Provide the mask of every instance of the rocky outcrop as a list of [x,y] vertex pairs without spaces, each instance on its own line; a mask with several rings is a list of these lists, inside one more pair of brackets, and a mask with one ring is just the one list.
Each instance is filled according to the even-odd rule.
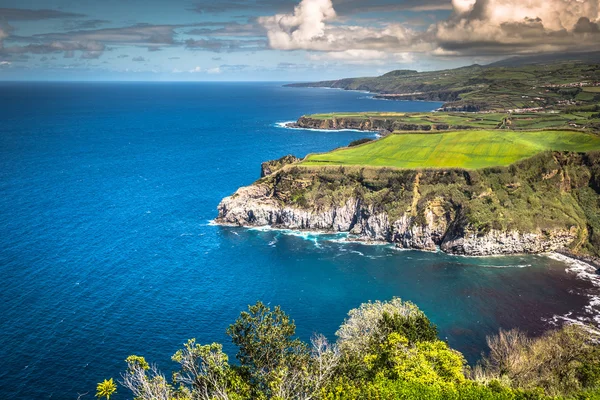
[[383,134],[387,134],[396,131],[416,131],[427,132],[431,131],[460,130],[472,129],[472,126],[440,124],[411,124],[392,118],[388,119],[384,118],[339,118],[321,119],[302,116],[297,122],[286,125],[291,128],[315,129],[324,130],[338,130],[347,129],[378,132]]
[[[583,210],[590,204],[578,205],[579,198],[600,200],[595,188],[600,174],[600,154],[584,155],[560,153],[545,153],[511,167],[474,171],[424,171],[351,169],[347,168],[315,168],[288,166],[250,186],[241,188],[233,195],[222,200],[218,208],[217,223],[240,226],[268,226],[279,228],[333,232],[347,232],[356,240],[393,243],[402,248],[434,251],[438,249],[451,254],[474,256],[510,254],[534,254],[566,249],[576,254],[584,242],[593,247],[598,245],[589,241],[588,232],[594,229]],[[542,205],[531,206],[542,201]]]
[[287,165],[293,164],[301,160],[293,155],[288,155],[276,160],[269,161],[261,163],[261,178],[268,176],[278,171],[282,168]]
[[233,196],[224,199],[219,206],[218,223],[240,226],[270,226],[276,228],[333,232],[349,232],[355,240],[393,243],[402,248],[435,251],[439,248],[443,251],[452,254],[474,256],[517,254],[535,254],[558,250],[569,246],[578,236],[578,228],[528,232],[523,233],[516,231],[505,232],[494,230],[483,234],[467,226],[462,226],[455,220],[456,210],[449,212],[442,211],[439,199],[425,205],[425,222],[407,213],[392,221],[386,213],[377,212],[356,198],[350,198],[342,206],[319,210],[307,210],[281,204],[270,196],[270,188],[259,184],[239,189]]

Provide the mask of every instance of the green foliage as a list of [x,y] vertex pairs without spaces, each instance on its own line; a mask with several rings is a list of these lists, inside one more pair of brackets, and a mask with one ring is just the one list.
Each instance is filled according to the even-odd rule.
[[[462,354],[438,339],[436,328],[414,304],[395,298],[387,302],[370,302],[350,311],[337,334],[339,345],[330,345],[322,335],[313,338],[311,347],[295,338],[295,324],[278,306],[272,309],[259,302],[241,314],[228,331],[239,350],[238,357],[241,365],[230,365],[221,344],[200,345],[192,338],[171,357],[179,366],[171,383],[141,356],[127,357],[128,370],[122,375],[124,386],[132,390],[135,400],[248,400],[252,399],[295,400],[299,399],[346,400],[362,399],[369,400],[395,399],[492,400],[600,399],[600,347],[589,331],[577,326],[568,326],[533,339],[517,331],[501,331],[498,336],[488,338],[490,352],[472,372]],[[115,382],[111,379],[98,384],[97,397],[108,398],[117,391]]]
[[483,358],[475,373],[476,377],[481,380],[507,380],[513,387],[528,389],[541,388],[549,395],[570,395],[585,389],[596,388],[600,383],[600,353],[597,341],[587,328],[577,325],[570,325],[558,330],[550,331],[538,338],[532,339],[517,330],[507,331],[500,330],[498,335],[488,337],[489,355]]
[[105,380],[97,385],[96,397],[101,398],[105,398],[109,400],[112,395],[116,393],[117,389],[116,385],[112,377],[108,380],[105,379]]
[[396,333],[406,338],[410,343],[414,343],[422,341],[435,341],[437,338],[437,327],[423,314],[416,315],[410,318],[407,318],[401,315],[384,312],[379,323],[381,331],[388,335],[394,333]]
[[351,142],[348,146],[348,147],[352,147],[361,145],[373,141],[373,139],[369,138],[363,138]]
[[130,372],[136,369],[148,370],[150,367],[144,357],[139,356],[135,355],[131,355],[125,360],[129,367],[130,371]]
[[281,388],[282,376],[294,370],[307,368],[309,353],[306,344],[294,337],[295,331],[295,323],[277,306],[272,310],[261,302],[258,302],[254,305],[249,307],[247,312],[242,312],[236,321],[228,328],[227,332],[231,337],[233,343],[240,348],[236,358],[240,361],[243,375],[247,377],[252,387],[258,392],[264,393],[269,397]]

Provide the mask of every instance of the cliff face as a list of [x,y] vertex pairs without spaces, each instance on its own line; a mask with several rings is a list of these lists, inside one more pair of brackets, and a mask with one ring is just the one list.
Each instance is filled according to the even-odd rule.
[[471,129],[467,126],[440,124],[433,125],[425,124],[408,124],[394,119],[374,118],[365,119],[345,118],[317,119],[303,116],[295,123],[289,126],[307,129],[320,129],[331,130],[348,129],[386,133],[397,131],[415,131],[448,130]]
[[545,153],[510,167],[476,171],[410,171],[356,168],[312,168],[292,165],[250,186],[239,189],[235,194],[223,200],[219,206],[218,223],[245,226],[268,226],[291,229],[348,232],[359,240],[389,242],[404,248],[428,250],[440,249],[449,253],[475,256],[505,254],[538,253],[563,249],[593,253],[598,247],[595,232],[599,231],[592,214],[598,215],[599,196],[596,190],[599,174],[600,154],[579,154]]

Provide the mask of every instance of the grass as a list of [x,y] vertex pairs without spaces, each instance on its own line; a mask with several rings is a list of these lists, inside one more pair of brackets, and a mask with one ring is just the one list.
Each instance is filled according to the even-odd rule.
[[596,93],[600,93],[600,87],[596,87],[598,86],[594,87],[584,87],[583,90],[585,92]]
[[600,136],[574,131],[518,131],[496,130],[470,130],[432,134],[401,134],[391,135],[379,140],[355,147],[340,149],[327,153],[309,155],[302,164],[307,166],[336,165],[349,165],[406,168],[455,168],[476,169],[497,166],[505,166],[547,150],[581,152],[600,150]]

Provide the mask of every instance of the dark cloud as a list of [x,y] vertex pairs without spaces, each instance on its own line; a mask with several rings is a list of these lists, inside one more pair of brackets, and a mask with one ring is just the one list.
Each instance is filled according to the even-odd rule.
[[132,58],[132,61],[138,62],[142,62],[146,61],[144,57],[139,56],[137,57]]
[[599,33],[600,31],[600,27],[598,23],[595,23],[591,22],[589,18],[585,17],[581,17],[578,21],[574,27],[574,32],[581,33]]
[[333,0],[333,4],[337,12],[340,16],[357,14],[371,12],[383,12],[406,11],[423,11],[446,10],[452,10],[452,5],[450,0],[406,0],[402,1],[390,0],[372,0],[368,1],[354,0]]
[[181,26],[175,25],[163,25],[137,24],[137,25],[119,28],[108,28],[89,30],[79,30],[60,33],[50,33],[34,35],[34,39],[49,41],[50,40],[77,41],[81,42],[88,41],[94,41],[109,44],[154,45],[171,45],[175,43],[174,36],[175,34],[174,29]]
[[0,50],[0,54],[24,54],[28,53],[35,54],[46,54],[64,52],[65,54],[65,58],[69,58],[73,57],[75,51],[81,51],[84,53],[89,53],[87,57],[95,56],[94,58],[99,57],[105,49],[105,45],[99,42],[92,41],[86,42],[75,42],[53,41],[46,43],[40,43],[30,44],[23,46],[15,46],[5,47]]
[[80,58],[83,59],[97,59],[104,53],[101,51],[86,51],[84,52],[83,52]]
[[87,20],[66,20],[64,23],[65,29],[73,31],[74,30],[92,29],[96,29],[100,26],[110,23],[110,21],[98,19],[91,19]]
[[226,52],[263,50],[267,48],[267,40],[241,40],[219,39],[211,38],[209,39],[198,39],[200,40],[189,39],[185,41],[185,45],[188,49],[209,51],[216,52]]
[[169,57],[170,60],[178,60],[181,58],[179,57]]
[[76,18],[85,17],[85,15],[48,9],[27,9],[5,8],[0,8],[0,20],[13,21],[34,21],[47,19],[66,18]]
[[122,55],[118,55],[117,58],[127,58],[130,56],[126,54],[120,54]]

